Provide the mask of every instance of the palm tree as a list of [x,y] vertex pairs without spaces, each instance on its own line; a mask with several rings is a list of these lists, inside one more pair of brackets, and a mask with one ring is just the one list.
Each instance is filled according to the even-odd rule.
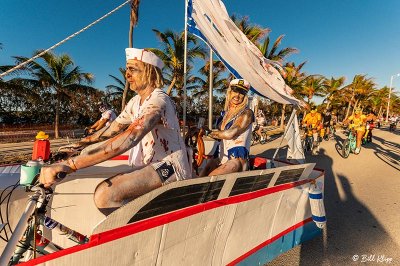
[[[140,0],[131,0],[131,8],[130,19],[129,36],[128,38],[129,46],[127,47],[132,48],[133,46],[133,31],[136,26],[138,22],[139,16],[139,10]],[[122,99],[122,103],[121,104],[122,110],[124,109],[126,102],[127,95],[129,90],[129,83],[126,82],[124,88]]]
[[304,84],[300,93],[302,96],[307,98],[307,103],[310,104],[313,97],[316,96],[321,96],[319,97],[325,96],[325,86],[326,88],[325,81],[325,77],[318,75],[310,75],[312,76],[308,76],[304,83]]
[[324,81],[326,97],[324,98],[323,102],[327,101],[327,104],[326,109],[330,109],[329,108],[334,98],[338,93],[343,85],[345,81],[345,77],[340,77],[336,79],[332,77],[331,79],[327,79]]
[[[213,77],[211,84],[213,84],[213,88],[216,92],[221,93],[228,87],[226,78],[220,76],[227,70],[225,66],[220,60],[214,60],[213,63],[213,67],[212,69],[213,73],[212,77]],[[201,69],[200,67],[199,71],[202,75],[206,77],[206,80],[199,77],[195,77],[195,82],[199,85],[200,89],[192,94],[193,97],[201,97],[208,96],[210,83],[210,62],[205,60],[205,64]]]
[[236,15],[232,15],[231,18],[232,20],[235,24],[246,36],[251,42],[257,45],[262,38],[271,31],[269,28],[261,28],[263,27],[257,25],[253,25],[249,23],[249,19],[247,16],[241,17],[240,18],[235,16]]
[[[118,107],[117,108],[116,110],[122,108],[121,104],[122,104],[121,98],[123,98],[125,90],[126,83],[126,79],[125,75],[126,69],[124,68],[119,68],[119,71],[121,75],[121,79],[113,75],[109,75],[113,80],[116,84],[111,84],[106,86],[107,91],[106,96],[108,102],[113,102],[114,107]],[[125,93],[126,101],[127,101],[137,94],[132,90],[128,90],[126,94]]]
[[386,86],[382,88],[375,91],[374,95],[371,98],[371,106],[373,111],[377,113],[377,114],[379,118],[382,114],[383,109],[387,104],[387,96],[389,92],[389,87]]
[[[165,65],[164,70],[164,75],[165,81],[169,86],[167,90],[167,94],[170,95],[174,87],[178,92],[183,89],[184,69],[184,58],[185,44],[184,31],[179,34],[169,30],[162,32],[158,30],[154,29],[153,30],[163,46],[162,50],[158,49],[151,49],[154,53],[162,59]],[[197,39],[194,35],[187,34],[187,66],[188,72],[195,58],[205,58],[206,52],[204,48],[197,44]]]
[[[55,137],[59,138],[59,122],[61,99],[64,96],[69,97],[68,90],[77,88],[86,89],[95,89],[92,87],[84,85],[81,83],[91,84],[94,79],[93,74],[89,73],[85,73],[81,71],[80,67],[75,65],[70,56],[65,54],[58,56],[50,52],[48,52],[40,57],[43,61],[43,65],[34,61],[26,65],[24,69],[33,77],[32,79],[22,78],[18,78],[16,79],[31,84],[35,87],[38,87],[44,89],[50,89],[54,91],[55,95]],[[17,64],[28,60],[28,58],[15,56]],[[39,54],[42,51],[37,51],[35,55]]]
[[374,85],[371,79],[372,78],[367,78],[366,75],[355,75],[353,79],[352,83],[342,88],[340,91],[342,95],[346,95],[346,93],[349,97],[347,98],[348,106],[346,112],[346,114],[344,120],[346,120],[349,114],[352,103],[354,102],[354,107],[357,105],[358,101],[356,101],[356,96],[358,92],[363,90],[363,87],[372,86]]
[[367,82],[358,90],[356,95],[355,96],[356,101],[355,106],[356,107],[360,107],[360,106],[364,107],[369,101],[373,94],[376,92],[375,87],[375,83],[371,80],[370,80]]
[[[275,61],[281,64],[282,64],[285,59],[285,58],[294,53],[296,53],[299,51],[295,48],[289,47],[279,50],[279,46],[284,36],[285,35],[280,35],[275,41],[272,46],[271,48],[270,45],[270,38],[268,35],[258,47],[265,58]],[[284,103],[283,106],[281,116],[281,122],[280,126],[282,129],[284,125],[284,121],[286,106]]]
[[[283,77],[285,81],[285,82],[293,91],[293,96],[301,100],[303,100],[303,98],[302,93],[304,84],[308,77],[305,72],[302,71],[302,69],[306,63],[307,62],[303,62],[296,66],[294,62],[288,62],[283,67],[285,74]],[[281,111],[281,126],[283,129],[283,124],[286,106],[287,105],[283,105],[283,107]]]
[[390,98],[391,108],[391,112],[393,113],[397,113],[397,115],[400,111],[400,98],[397,93],[393,93],[392,91],[391,100]]
[[113,75],[109,75],[116,83],[118,85],[110,84],[112,85],[107,85],[106,88],[110,91],[109,95],[116,95],[121,96],[123,95],[126,82],[126,78],[125,75],[126,71],[125,68],[119,68],[119,71],[122,77],[122,79],[119,78]]
[[284,35],[280,35],[274,42],[270,48],[270,40],[269,36],[264,39],[264,40],[258,47],[262,53],[265,58],[276,61],[282,64],[285,59],[289,56],[293,54],[298,52],[298,49],[290,47],[284,48],[280,50],[279,49],[279,45],[281,44],[282,40],[284,37]]
[[307,62],[303,62],[296,66],[294,62],[289,62],[285,64],[283,68],[286,74],[284,77],[285,83],[294,91],[293,95],[299,99],[303,99],[302,95],[301,94],[303,87],[303,85],[308,76],[307,76],[305,72],[302,72],[302,69],[306,63]]

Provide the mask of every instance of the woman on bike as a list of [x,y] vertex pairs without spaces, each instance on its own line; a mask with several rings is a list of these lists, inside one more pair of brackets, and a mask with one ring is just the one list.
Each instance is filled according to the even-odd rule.
[[218,130],[208,133],[207,136],[222,140],[220,148],[220,155],[218,159],[210,161],[206,166],[200,175],[200,176],[225,174],[244,171],[248,169],[249,154],[250,148],[252,128],[252,124],[254,121],[254,115],[252,110],[248,106],[248,96],[247,94],[250,88],[250,83],[243,79],[235,79],[230,82],[230,86],[227,91],[224,111],[221,117],[217,122]]
[[321,114],[317,112],[317,108],[316,107],[312,107],[310,113],[309,113],[304,117],[302,125],[307,127],[306,132],[306,134],[308,130],[312,131],[313,138],[315,145],[316,146],[317,146],[319,142],[318,139],[319,132],[321,128],[322,118]]
[[74,144],[62,148],[66,151],[88,147],[78,156],[69,159],[65,161],[41,168],[40,182],[47,187],[56,182],[56,177],[59,172],[71,173],[79,170],[108,160],[129,150],[130,150],[129,163],[132,169],[111,177],[101,182],[96,188],[94,195],[94,201],[97,207],[103,214],[107,215],[127,202],[166,184],[176,181],[191,178],[192,174],[185,145],[180,133],[179,123],[173,101],[162,89],[163,83],[162,69],[164,64],[160,58],[150,51],[146,49],[126,48],[126,79],[131,89],[138,94],[130,100],[123,111],[112,123],[109,127],[104,128]]
[[363,115],[361,109],[357,107],[354,111],[354,115],[352,115],[346,119],[343,123],[343,124],[347,124],[351,121],[353,122],[349,125],[350,130],[355,130],[356,132],[356,147],[355,154],[359,154],[361,149],[361,145],[362,139],[365,133],[366,129],[365,124],[366,126],[366,122],[370,116]]
[[375,125],[376,124],[374,124],[377,118],[375,114],[372,110],[369,110],[368,112],[366,124],[367,124],[366,131],[366,132],[364,136],[366,142],[372,142],[372,130],[374,129]]

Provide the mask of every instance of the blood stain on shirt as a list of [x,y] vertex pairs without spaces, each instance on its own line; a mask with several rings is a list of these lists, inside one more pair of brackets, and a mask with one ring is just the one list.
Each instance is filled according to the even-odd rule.
[[160,141],[166,153],[169,149],[168,146],[168,141],[164,139],[160,139]]

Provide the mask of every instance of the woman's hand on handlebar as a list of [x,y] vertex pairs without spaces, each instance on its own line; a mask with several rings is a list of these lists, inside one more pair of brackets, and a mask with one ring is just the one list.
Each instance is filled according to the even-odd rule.
[[43,166],[41,169],[39,179],[40,183],[44,185],[44,187],[49,187],[54,184],[59,176],[63,176],[65,174],[59,174],[61,173],[65,173],[69,174],[75,171],[69,166],[68,161],[64,161],[66,162],[57,163],[47,166]]

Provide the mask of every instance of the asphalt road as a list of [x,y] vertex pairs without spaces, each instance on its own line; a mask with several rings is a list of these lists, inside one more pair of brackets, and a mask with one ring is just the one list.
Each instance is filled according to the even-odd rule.
[[[389,131],[385,128],[380,130],[375,129],[373,142],[364,147],[359,155],[351,154],[346,160],[340,156],[335,147],[336,143],[340,144],[344,137],[340,132],[336,139],[321,143],[320,155],[314,156],[307,156],[307,162],[315,162],[317,167],[325,170],[325,205],[327,213],[328,222],[322,236],[309,241],[283,254],[268,265],[363,265],[367,264],[376,265],[385,264],[400,265],[400,129],[395,133]],[[251,153],[271,157],[282,139],[278,138],[264,145],[258,144],[251,148]],[[31,151],[33,142],[19,145],[16,147]],[[52,149],[65,144],[66,140],[52,141]],[[283,147],[278,154],[283,159],[286,155],[286,147]],[[1,153],[10,148],[0,144]]]
[[[340,156],[335,147],[336,142],[340,145],[345,136],[339,133],[335,139],[322,143],[319,155],[306,157],[307,162],[315,162],[317,167],[325,170],[325,205],[328,222],[322,236],[306,242],[283,254],[267,265],[379,265],[383,264],[400,265],[400,129],[395,134],[385,128],[374,130],[373,142],[362,148],[360,155],[350,154],[349,158],[345,159]],[[269,143],[262,145],[258,144],[252,147],[251,153],[271,157],[279,143],[281,139],[277,139]],[[286,154],[286,147],[280,151],[278,156],[285,158]]]

